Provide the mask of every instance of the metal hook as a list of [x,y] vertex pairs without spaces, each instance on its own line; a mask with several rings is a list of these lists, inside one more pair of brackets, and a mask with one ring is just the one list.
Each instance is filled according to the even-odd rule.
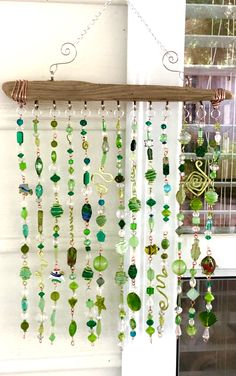
[[51,75],[51,79],[52,81],[54,80],[54,76],[57,70],[59,65],[64,65],[72,63],[75,59],[77,55],[77,50],[74,44],[70,42],[65,42],[67,43],[62,44],[61,49],[61,54],[65,56],[69,56],[72,54],[73,54],[71,59],[69,61],[65,62],[58,62],[51,65],[49,69]]
[[167,63],[172,64],[177,64],[179,60],[179,57],[176,51],[171,50],[166,52],[165,52],[162,58],[162,64],[166,70],[170,71],[168,72],[178,73],[181,80],[184,82],[185,86],[189,86],[190,82],[189,77],[185,77],[184,72],[179,70],[171,69],[168,66],[165,62],[166,58],[167,59]]

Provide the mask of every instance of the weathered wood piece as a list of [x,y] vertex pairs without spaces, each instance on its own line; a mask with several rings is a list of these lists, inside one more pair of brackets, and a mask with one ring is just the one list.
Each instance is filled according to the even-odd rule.
[[[118,84],[99,84],[80,81],[29,81],[27,89],[27,101],[43,100],[68,101],[68,100],[75,101],[118,101],[152,101],[189,102],[210,101],[215,98],[215,90],[210,90],[187,87],[165,86],[153,85],[140,85]],[[10,98],[15,82],[13,81],[3,83],[2,88],[5,94]],[[225,99],[232,99],[233,96],[231,92],[225,90]]]

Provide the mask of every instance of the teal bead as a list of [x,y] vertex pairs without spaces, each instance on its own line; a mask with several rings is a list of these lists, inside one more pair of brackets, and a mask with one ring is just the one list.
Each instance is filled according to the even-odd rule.
[[35,189],[35,193],[38,199],[42,196],[43,192],[43,186],[40,184],[38,184]]
[[23,126],[23,120],[24,119],[21,118],[17,119],[16,123],[17,121],[17,125],[21,126],[22,124]]
[[169,193],[171,190],[171,185],[169,184],[165,184],[164,187],[164,192]]
[[105,242],[105,240],[106,236],[104,232],[100,230],[96,235],[98,241],[101,242]]
[[24,135],[22,131],[17,131],[17,142],[19,145],[23,144],[24,140]]
[[55,203],[51,208],[50,213],[51,211],[52,216],[57,218],[61,217],[62,213],[63,215],[63,210],[60,204],[59,203]]
[[21,307],[23,312],[26,312],[28,308],[28,301],[26,297],[23,297],[21,301]]
[[25,238],[27,238],[29,234],[29,228],[27,224],[23,224],[23,228],[22,231]]

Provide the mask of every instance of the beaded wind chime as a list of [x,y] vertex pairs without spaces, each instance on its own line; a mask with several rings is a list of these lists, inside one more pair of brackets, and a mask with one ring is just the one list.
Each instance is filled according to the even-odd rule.
[[[36,81],[28,82],[24,81],[8,82],[2,85],[4,92],[18,103],[17,135],[19,166],[22,178],[19,188],[23,203],[21,212],[24,243],[21,248],[23,262],[20,271],[23,287],[21,303],[23,321],[21,323],[21,328],[25,334],[29,327],[28,317],[28,281],[32,274],[28,264],[29,240],[28,212],[26,198],[34,194],[26,179],[25,172],[27,166],[22,146],[24,141],[23,122],[24,107],[27,100],[52,101],[50,125],[52,129],[50,179],[53,184],[53,202],[50,209],[54,260],[50,277],[52,288],[49,294],[45,290],[45,270],[47,263],[44,257],[43,221],[44,215],[42,196],[48,188],[46,184],[42,185],[43,158],[40,147],[38,102],[36,102],[33,123],[36,151],[35,169],[37,177],[35,192],[37,200],[37,244],[39,260],[39,268],[37,272],[39,303],[38,336],[40,343],[44,335],[46,296],[50,296],[51,304],[49,341],[54,344],[57,331],[57,309],[61,300],[60,283],[66,279],[68,286],[66,290],[70,313],[67,304],[68,322],[68,329],[72,345],[74,345],[78,324],[81,319],[74,311],[81,304],[76,295],[79,285],[84,286],[86,297],[86,323],[89,343],[94,344],[101,335],[103,310],[110,310],[110,302],[106,300],[103,288],[105,281],[105,269],[109,270],[119,289],[119,316],[118,343],[122,349],[128,328],[131,339],[135,338],[139,329],[136,313],[141,310],[145,300],[147,305],[145,330],[151,341],[155,332],[161,337],[165,323],[165,314],[169,306],[168,289],[168,280],[171,272],[168,268],[167,260],[170,255],[169,247],[174,245],[169,242],[169,221],[171,217],[169,198],[172,189],[168,180],[171,171],[169,162],[168,129],[169,102],[188,101],[199,102],[199,98],[212,101],[214,107],[212,115],[216,123],[213,149],[208,147],[213,156],[209,164],[210,172],[209,177],[203,172],[201,159],[196,161],[195,170],[187,176],[185,169],[184,147],[190,140],[190,136],[186,129],[186,117],[180,134],[181,152],[179,169],[180,173],[180,187],[176,197],[180,207],[177,219],[181,224],[184,220],[182,209],[187,192],[192,194],[190,207],[193,211],[194,238],[191,253],[194,265],[190,270],[190,289],[188,293],[190,304],[187,331],[191,336],[195,334],[194,320],[196,313],[193,304],[199,293],[195,288],[196,262],[200,256],[198,236],[200,232],[199,213],[202,204],[197,193],[200,186],[208,207],[205,237],[208,243],[206,256],[201,261],[202,273],[207,276],[206,311],[200,313],[199,317],[205,328],[203,336],[204,340],[209,339],[209,327],[215,323],[216,318],[212,311],[212,302],[214,298],[211,289],[211,277],[217,265],[211,253],[210,241],[212,236],[213,208],[218,196],[214,188],[214,182],[219,165],[220,151],[220,131],[218,105],[221,100],[232,97],[231,93],[221,90],[215,91],[181,87],[170,87],[151,85],[119,85],[97,84],[75,81],[54,81],[54,74],[60,62],[50,67],[52,80],[44,82]],[[115,183],[118,194],[116,215],[119,228],[117,240],[113,247],[119,255],[116,271],[109,269],[108,257],[104,257],[107,219],[105,210],[110,206],[104,197],[108,190],[108,184]],[[99,112],[102,128],[101,150],[102,154],[98,171],[90,172],[91,160],[91,152],[88,139],[88,121],[90,113],[87,107],[87,101],[96,101],[102,103]],[[106,171],[106,161],[109,149],[107,126],[107,113],[104,102],[116,99],[117,104],[116,117],[116,165],[117,173],[115,177]],[[56,105],[61,99],[68,102],[66,131],[68,172],[66,181],[62,181],[59,172],[59,145],[57,132],[60,115]],[[162,146],[162,153],[158,152],[156,158],[162,157],[162,180],[158,177],[153,165],[154,158],[153,137],[153,102],[166,102],[161,129],[160,141]],[[129,149],[127,175],[129,181],[125,183],[124,146],[120,123],[122,115],[120,109],[120,101],[133,102]],[[140,125],[137,114],[137,101],[148,102],[148,113],[145,124],[146,169],[143,173],[143,182],[138,181],[138,171],[143,169],[138,163]],[[73,128],[71,124],[71,102],[83,101],[84,105],[79,121],[83,159],[83,169],[74,164],[74,152],[78,139],[72,143]],[[139,282],[138,262],[140,255],[140,243],[146,230],[139,225],[141,215],[145,210],[147,214],[145,225],[147,229],[147,242],[142,253],[146,255],[146,287],[144,295]],[[74,207],[77,185],[83,196],[83,202],[80,202],[80,210],[84,226],[79,233],[84,247],[75,244],[75,228]],[[59,186],[67,185],[68,207],[64,216],[69,232],[69,242],[66,253],[60,247],[63,222],[59,220],[64,212],[63,195],[59,197]],[[178,279],[178,299],[181,295],[181,276],[186,272],[186,264],[183,259],[181,240],[177,243],[178,257],[171,266]],[[196,152],[197,157],[203,158],[204,148],[203,126],[205,113],[203,108],[204,117],[199,115],[199,125]],[[161,184],[163,195],[160,199],[162,211],[158,213],[154,188],[155,184]],[[163,217],[162,238],[157,240],[154,229],[155,221],[159,217]],[[147,203],[142,207],[142,197],[138,197],[138,184],[146,183]],[[182,309],[178,303],[176,309],[176,334],[180,337],[181,331],[180,325]],[[77,271],[77,252],[85,254],[85,262],[80,276]],[[159,250],[158,243],[161,249],[159,274],[155,272],[153,257]],[[97,217],[93,215],[92,203],[94,198],[98,204]],[[93,243],[91,234],[92,220],[97,224]],[[77,54],[76,46],[67,42],[62,48],[74,48],[75,55],[73,61]],[[80,181],[75,180],[74,171],[81,173]],[[125,233],[126,222],[129,222],[129,235]],[[94,288],[94,269],[98,274]],[[125,189],[128,184],[131,192],[127,195]],[[158,323],[155,323],[155,312],[158,312]],[[129,313],[129,322],[126,326],[127,316]],[[104,11],[110,2],[106,2]],[[153,305],[156,298],[157,306]]]

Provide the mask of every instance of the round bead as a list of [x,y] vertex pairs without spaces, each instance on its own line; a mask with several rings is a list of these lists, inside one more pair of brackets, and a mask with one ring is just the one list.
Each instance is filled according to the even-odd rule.
[[100,255],[96,257],[95,258],[93,262],[94,269],[100,272],[106,270],[108,266],[108,261],[104,256]]
[[172,265],[172,269],[173,273],[179,276],[183,275],[186,272],[187,268],[186,264],[183,260],[179,259],[177,260],[175,260]]
[[196,197],[192,199],[190,203],[190,206],[192,210],[196,211],[201,210],[203,205],[201,200],[199,200],[201,199]]

